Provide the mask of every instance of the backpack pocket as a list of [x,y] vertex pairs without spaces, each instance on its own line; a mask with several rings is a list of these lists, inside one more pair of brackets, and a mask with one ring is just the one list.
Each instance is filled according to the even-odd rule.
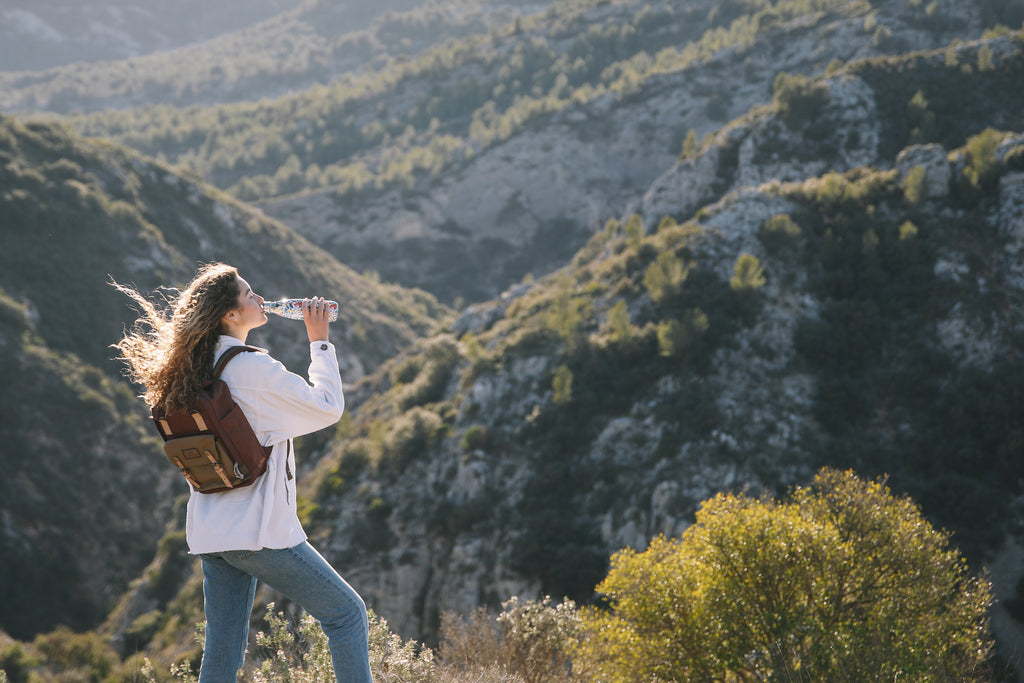
[[173,438],[164,443],[164,450],[168,460],[178,468],[197,492],[206,493],[234,488],[249,481],[249,472],[245,466],[235,462],[213,434],[198,434]]

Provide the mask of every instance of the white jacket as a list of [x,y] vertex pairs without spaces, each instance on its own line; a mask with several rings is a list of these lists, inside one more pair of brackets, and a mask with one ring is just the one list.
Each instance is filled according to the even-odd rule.
[[[292,438],[319,430],[338,422],[344,409],[344,397],[335,347],[327,341],[310,343],[311,360],[308,371],[312,385],[266,353],[244,353],[236,355],[226,366],[221,376],[248,420],[260,442],[265,446],[273,446],[266,472],[252,485],[235,490],[211,494],[192,492],[187,506],[186,535],[190,553],[198,554],[232,550],[249,550],[289,548],[307,540],[297,515],[294,453],[290,445]],[[222,334],[215,352],[215,360],[230,346],[244,345],[241,340]]]

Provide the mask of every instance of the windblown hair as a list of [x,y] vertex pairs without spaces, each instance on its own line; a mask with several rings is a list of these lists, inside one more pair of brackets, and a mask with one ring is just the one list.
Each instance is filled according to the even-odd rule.
[[139,307],[140,317],[115,346],[120,352],[120,357],[127,365],[126,376],[145,387],[144,400],[150,408],[160,406],[169,413],[185,410],[190,397],[194,396],[204,384],[212,379],[215,347],[221,332],[221,318],[237,306],[240,293],[237,268],[220,263],[203,265],[184,290],[171,297],[166,310],[161,310],[135,290],[112,281],[114,287],[134,300]]

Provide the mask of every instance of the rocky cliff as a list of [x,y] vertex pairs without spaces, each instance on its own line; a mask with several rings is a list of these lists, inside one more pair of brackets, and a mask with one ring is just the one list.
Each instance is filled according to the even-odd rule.
[[[723,129],[695,156],[671,166],[634,205],[644,213],[625,216],[591,239],[566,268],[467,310],[449,331],[391,363],[353,391],[355,425],[336,442],[313,478],[313,536],[380,614],[404,634],[432,639],[443,611],[463,613],[514,595],[563,594],[586,599],[614,549],[645,546],[652,535],[681,533],[699,502],[722,490],[781,493],[825,464],[889,476],[892,487],[917,499],[931,520],[949,530],[974,563],[999,566],[1001,637],[1012,638],[1019,567],[1001,554],[1017,544],[1020,378],[1020,244],[1024,137],[1016,93],[981,120],[948,113],[961,126],[962,144],[890,144],[901,123],[881,115],[893,90],[932,92],[928,73],[936,67],[966,74],[985,92],[1020,77],[1022,46],[1015,36],[891,60],[865,62],[812,82],[816,116],[796,126],[781,104]],[[811,124],[827,127],[831,139],[859,142],[821,150],[808,145]],[[710,176],[718,180],[708,197],[694,199],[689,190]],[[975,70],[979,55],[994,55],[991,68]],[[885,91],[870,86],[882,73],[889,79]],[[931,136],[945,128],[939,113]]]
[[[549,114],[531,118],[507,139],[483,149],[439,176],[421,176],[414,185],[350,197],[328,190],[262,202],[263,208],[351,266],[378,271],[386,279],[428,289],[444,299],[476,301],[493,298],[528,272],[540,275],[557,268],[595,232],[650,188],[656,203],[658,176],[674,164],[689,130],[701,139],[725,123],[771,101],[777,75],[821,73],[829,63],[947,45],[953,38],[979,37],[981,26],[978,8],[949,2],[934,11],[944,20],[928,22],[904,2],[868,3],[825,3],[823,11],[762,18],[755,39],[724,46],[687,66],[662,70],[652,67],[635,88],[576,100]],[[848,144],[835,139],[836,154],[819,162],[818,169],[872,163],[876,152],[868,138]],[[853,80],[836,86],[830,105],[869,124],[876,112],[859,108],[867,88]],[[680,31],[685,22],[707,22],[707,32],[675,44],[681,53],[724,30],[705,18],[713,3],[687,14],[678,12],[661,27],[661,32]],[[581,21],[583,27],[635,21],[640,6],[626,2],[592,7]],[[699,180],[684,190],[692,199],[683,214],[727,189],[711,168],[695,170]],[[797,174],[808,170],[807,164],[793,164],[792,146],[775,150],[775,163],[759,159],[756,167],[766,180],[790,164]],[[551,51],[573,54],[576,32],[559,40],[547,35]],[[453,83],[461,77],[481,78],[478,67],[449,75]],[[656,30],[636,46],[640,53],[660,40]],[[886,40],[874,39],[879,26],[886,27]],[[740,183],[757,183],[760,178],[742,177]],[[791,142],[797,145],[803,133],[796,132]],[[826,135],[822,126],[810,135]],[[457,263],[458,280],[450,276]],[[752,140],[741,153],[751,153]]]

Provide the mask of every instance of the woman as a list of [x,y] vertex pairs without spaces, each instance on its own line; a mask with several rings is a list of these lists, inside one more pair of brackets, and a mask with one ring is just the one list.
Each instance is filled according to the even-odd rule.
[[[241,353],[228,362],[221,375],[263,446],[273,446],[266,472],[250,486],[220,493],[202,494],[192,491],[187,507],[186,535],[190,553],[201,556],[204,577],[205,643],[199,683],[234,682],[243,663],[257,580],[262,580],[318,618],[327,636],[337,682],[362,683],[372,680],[368,660],[368,632],[366,608],[361,598],[307,541],[296,511],[295,465],[291,439],[338,422],[345,406],[336,351],[328,336],[328,307],[321,297],[304,302],[304,320],[310,344],[309,383],[266,353]],[[149,406],[161,405],[169,412],[179,411],[212,375],[215,361],[226,348],[245,344],[249,332],[267,322],[262,300],[234,268],[220,263],[203,266],[174,302],[169,319],[132,288],[114,285],[137,302],[143,316],[117,345],[131,378],[145,387],[144,398]]]

